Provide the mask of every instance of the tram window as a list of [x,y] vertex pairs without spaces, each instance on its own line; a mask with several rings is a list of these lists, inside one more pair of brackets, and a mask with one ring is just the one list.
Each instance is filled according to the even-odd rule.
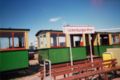
[[65,35],[64,34],[60,34],[58,38],[59,40],[59,46],[61,47],[65,47]]
[[0,46],[1,50],[3,48],[9,48],[9,39],[7,38],[0,38]]
[[51,36],[51,47],[65,47],[66,46],[65,43],[66,45],[65,40],[65,35],[63,34],[56,33],[52,33]]
[[112,36],[112,40],[113,44],[120,44],[120,39],[118,34],[113,34]]
[[24,33],[21,32],[17,33],[19,32],[15,32],[14,35],[14,47],[17,48],[23,48],[24,46]]
[[71,40],[72,38],[71,43],[72,47],[76,47],[83,46],[83,42],[82,38],[83,40],[82,35],[71,35]]
[[38,38],[38,43],[39,41],[38,45],[40,48],[42,44],[43,46],[43,41],[42,36],[41,34]]
[[100,34],[100,39],[101,45],[109,45],[109,38],[107,34],[105,35],[106,34],[102,34],[101,36]]
[[80,41],[79,36],[75,36],[73,37],[74,41],[74,47],[80,46],[79,45]]
[[43,46],[46,47],[47,47],[47,42],[46,35],[43,35]]
[[24,33],[22,32],[18,33],[20,32],[0,32],[0,49],[4,49],[15,48],[24,48]]
[[41,47],[47,47],[47,41],[46,34],[41,34],[43,35],[39,35],[38,40],[38,46]]
[[3,49],[12,47],[11,40],[12,34],[9,32],[0,32],[0,49]]
[[51,47],[57,47],[57,34],[51,34]]

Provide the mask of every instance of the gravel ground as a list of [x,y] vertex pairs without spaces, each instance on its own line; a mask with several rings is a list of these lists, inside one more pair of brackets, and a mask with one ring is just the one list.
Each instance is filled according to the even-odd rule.
[[36,73],[36,74],[24,77],[23,77],[12,79],[10,80],[40,80],[39,73],[40,72]]
[[12,71],[4,73],[1,75],[1,79],[0,80],[40,80],[39,73],[40,75],[39,70],[40,69],[39,65],[36,65],[32,66],[25,70]]
[[114,80],[120,80],[120,78],[114,78],[116,79],[111,79]]

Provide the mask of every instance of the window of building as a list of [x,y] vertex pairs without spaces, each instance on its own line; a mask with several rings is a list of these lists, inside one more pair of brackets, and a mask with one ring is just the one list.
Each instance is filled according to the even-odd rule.
[[120,44],[120,39],[119,34],[113,34],[112,37],[112,43],[115,44]]
[[51,33],[51,34],[50,38],[51,36],[50,44],[51,42],[51,47],[65,47],[66,46],[65,35],[66,34],[56,33]]
[[0,32],[0,49],[5,49],[18,48],[24,48],[25,47],[24,42],[24,33],[22,32]]
[[108,34],[101,34],[100,37],[100,41],[101,45],[109,45],[109,39]]

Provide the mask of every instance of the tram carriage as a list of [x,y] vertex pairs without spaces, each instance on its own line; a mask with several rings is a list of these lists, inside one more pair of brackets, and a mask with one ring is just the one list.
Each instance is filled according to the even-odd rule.
[[[73,61],[84,60],[90,58],[90,50],[89,39],[88,34],[74,34],[68,35],[70,34],[64,34],[62,31],[58,30],[41,30],[37,32],[36,35],[38,47],[38,51],[40,55],[39,56],[39,61],[46,59],[47,59],[51,60],[52,64],[62,63],[66,62],[70,62],[70,49],[69,51],[70,44],[71,42],[72,49]],[[93,56],[94,58],[101,57],[102,57],[102,53],[106,51],[107,48],[120,47],[120,32],[94,32],[96,33],[92,34],[91,35],[92,50]]]
[[[89,58],[90,54],[89,39],[88,34],[74,34],[68,35],[70,34],[64,34],[62,31],[58,30],[41,30],[36,33],[37,41],[37,47],[39,55],[39,61],[41,61],[45,59],[49,59],[52,63],[52,64],[56,64],[61,63],[70,62],[70,49],[69,51],[70,44],[70,42],[72,47],[73,61],[75,61],[84,60]],[[13,70],[28,68],[29,67],[28,52],[28,32],[31,30],[27,29],[23,29],[9,28],[0,28],[0,72],[3,72]],[[120,32],[96,32],[93,34],[91,34],[92,52],[95,58],[96,57],[101,57],[103,52],[105,52],[107,48],[119,47],[120,49]]]
[[2,72],[14,70],[28,68],[29,64],[28,59],[28,31],[29,33],[30,29],[25,29],[9,28],[0,28],[0,72]]

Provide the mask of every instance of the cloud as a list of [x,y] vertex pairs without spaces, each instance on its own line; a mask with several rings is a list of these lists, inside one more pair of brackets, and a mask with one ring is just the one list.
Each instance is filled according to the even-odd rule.
[[55,18],[50,18],[49,21],[52,22],[56,22],[62,19],[61,17],[53,17]]

